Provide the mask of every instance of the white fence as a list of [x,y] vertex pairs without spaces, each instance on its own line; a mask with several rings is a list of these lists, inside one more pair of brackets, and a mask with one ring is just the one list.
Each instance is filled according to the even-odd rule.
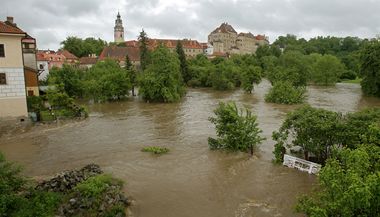
[[304,172],[308,172],[310,174],[316,174],[320,171],[321,167],[321,165],[309,161],[285,154],[284,157],[283,165],[284,165],[291,168],[295,168],[299,170]]

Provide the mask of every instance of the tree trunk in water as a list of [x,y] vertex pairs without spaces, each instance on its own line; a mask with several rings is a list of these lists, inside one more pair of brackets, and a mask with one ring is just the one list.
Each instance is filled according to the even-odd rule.
[[253,144],[252,146],[251,144],[250,149],[251,156],[253,156]]
[[132,96],[135,96],[134,86],[132,86]]
[[309,160],[308,151],[304,151],[304,154],[305,160]]

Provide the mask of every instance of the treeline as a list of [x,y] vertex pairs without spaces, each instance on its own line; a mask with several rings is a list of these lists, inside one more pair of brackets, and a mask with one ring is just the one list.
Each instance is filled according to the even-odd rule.
[[[53,84],[64,84],[65,90],[70,96],[81,97],[90,97],[99,101],[122,98],[128,96],[132,87],[138,86],[140,95],[147,101],[171,102],[180,100],[184,94],[186,86],[195,87],[211,87],[217,90],[230,90],[236,88],[243,88],[246,92],[251,93],[255,84],[260,83],[263,78],[268,79],[273,86],[264,98],[268,102],[287,104],[302,103],[305,98],[306,88],[308,84],[321,85],[332,85],[343,80],[354,80],[361,76],[363,89],[366,94],[380,96],[380,79],[376,78],[378,73],[371,73],[379,70],[377,66],[380,56],[376,51],[380,44],[379,40],[365,40],[353,37],[340,38],[334,37],[319,37],[308,40],[297,38],[291,35],[281,36],[270,46],[260,46],[255,54],[239,55],[232,55],[227,58],[218,57],[210,59],[203,55],[199,55],[194,58],[187,59],[180,40],[177,44],[176,52],[172,52],[162,45],[152,50],[148,45],[149,38],[143,30],[139,35],[140,56],[141,66],[139,72],[135,71],[127,59],[128,69],[126,70],[109,60],[104,63],[98,63],[91,69],[83,73],[78,69],[72,69],[65,67],[52,73],[50,80],[54,81],[56,77],[60,78],[58,82],[49,82]],[[86,54],[91,51],[73,45],[86,43],[87,39],[83,40],[70,36],[63,44],[65,49],[71,47],[80,49],[77,53]],[[100,39],[98,49],[103,46]],[[68,72],[70,76],[65,77]]]

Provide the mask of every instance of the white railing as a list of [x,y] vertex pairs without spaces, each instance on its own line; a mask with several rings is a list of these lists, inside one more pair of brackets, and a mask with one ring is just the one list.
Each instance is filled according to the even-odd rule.
[[291,168],[295,168],[299,170],[304,172],[308,172],[310,174],[316,174],[320,171],[321,167],[321,165],[309,161],[285,154],[284,157],[283,165],[284,165]]

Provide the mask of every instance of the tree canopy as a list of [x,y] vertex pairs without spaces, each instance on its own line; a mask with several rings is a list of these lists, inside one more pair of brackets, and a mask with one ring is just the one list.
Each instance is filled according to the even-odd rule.
[[251,149],[251,154],[253,154],[253,148],[261,143],[265,139],[260,136],[260,133],[263,131],[258,127],[257,118],[247,109],[243,110],[239,110],[234,102],[225,103],[220,102],[218,108],[214,110],[216,117],[210,117],[209,120],[216,126],[217,139],[211,138],[208,139],[208,142],[211,149],[224,149],[232,151],[239,151],[246,152]]
[[100,54],[105,46],[107,46],[107,42],[99,38],[97,39],[91,37],[84,39],[73,36],[69,36],[63,41],[61,43],[63,49],[68,51],[78,57],[82,57],[91,55],[92,54],[100,55]]
[[380,97],[380,40],[373,40],[366,45],[363,49],[360,56],[360,73],[363,78],[361,84],[363,92],[368,95],[372,95]]
[[182,76],[180,70],[180,63],[176,55],[170,52],[170,50],[162,45],[161,45],[152,52],[151,59],[151,63],[146,70],[142,73],[139,84],[140,84],[139,93],[144,99],[148,101],[169,102],[173,102],[177,101],[181,99],[185,92],[185,88],[183,82]]

